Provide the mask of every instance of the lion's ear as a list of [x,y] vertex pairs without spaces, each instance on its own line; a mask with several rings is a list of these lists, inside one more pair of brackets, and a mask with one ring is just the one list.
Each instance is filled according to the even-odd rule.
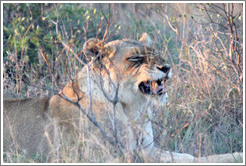
[[149,35],[147,33],[143,33],[140,39],[138,40],[144,43],[143,44],[147,46],[148,47],[152,47],[153,46],[153,42]]
[[102,44],[101,40],[94,38],[92,38],[88,40],[84,43],[83,48],[83,52],[85,56],[87,61],[91,61],[94,58],[98,56],[101,51],[102,53],[103,46],[103,42]]
[[115,54],[116,50],[116,47],[114,45],[110,45],[106,44],[105,47],[105,52],[109,58],[113,58]]

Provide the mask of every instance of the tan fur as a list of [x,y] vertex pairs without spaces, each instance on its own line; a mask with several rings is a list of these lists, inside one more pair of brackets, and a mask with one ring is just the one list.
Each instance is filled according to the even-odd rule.
[[[112,99],[119,84],[116,108],[116,118],[118,142],[121,142],[123,154],[130,154],[125,157],[130,157],[132,162],[134,157],[134,152],[140,152],[146,157],[144,162],[198,162],[197,158],[187,154],[181,154],[173,153],[173,161],[170,154],[154,147],[152,129],[150,119],[151,119],[152,107],[157,104],[162,105],[166,98],[166,94],[161,96],[153,96],[144,94],[139,90],[138,86],[141,82],[151,80],[155,81],[161,77],[168,79],[171,75],[171,71],[165,72],[160,71],[157,67],[162,67],[166,65],[164,60],[160,55],[153,51],[152,42],[147,34],[144,34],[140,41],[130,40],[117,40],[104,45],[99,40],[91,39],[84,45],[84,54],[86,54],[89,62],[93,62],[89,68],[85,65],[74,79],[70,81],[60,94],[49,98],[35,99],[26,99],[4,100],[4,108],[3,143],[5,152],[9,152],[19,150],[28,156],[35,154],[48,158],[50,162],[60,161],[62,154],[61,150],[63,145],[67,144],[71,147],[80,147],[83,143],[82,150],[85,145],[89,147],[93,154],[86,154],[90,152],[81,152],[81,158],[84,158],[86,162],[96,162],[100,161],[111,162],[121,153],[115,147],[110,144],[97,127],[91,123],[82,111],[83,110],[96,119],[108,136],[114,138],[114,106],[112,102],[109,102],[104,93]],[[126,59],[135,55],[140,56],[144,56],[146,60],[138,67],[132,67],[132,63]],[[82,109],[70,102],[78,102]],[[201,161],[216,162],[217,160],[211,160],[202,159]],[[102,58],[95,60],[100,53]],[[70,148],[68,152],[72,152],[75,148]],[[147,55],[146,50],[152,52]],[[96,159],[99,155],[102,160]],[[70,99],[70,101],[65,100],[64,98]],[[134,57],[131,61],[135,61]],[[42,162],[42,158],[38,161]],[[233,163],[233,160],[228,161]],[[92,103],[90,108],[90,101]]]
[[4,113],[3,111],[4,118],[3,135],[4,149],[13,150],[11,151],[22,150],[16,152],[22,153],[27,153],[31,155],[33,153],[48,153],[47,144],[46,138],[44,136],[44,132],[45,126],[48,122],[48,120],[45,116],[48,106],[49,98],[37,99],[22,99],[4,100]]

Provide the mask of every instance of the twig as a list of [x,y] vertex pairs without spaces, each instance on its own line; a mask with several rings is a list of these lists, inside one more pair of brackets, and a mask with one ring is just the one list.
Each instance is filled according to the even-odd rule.
[[[102,43],[105,42],[105,39],[108,33],[110,22],[110,3],[109,5],[108,18],[107,22],[107,26],[102,40]],[[102,12],[103,12],[103,11],[102,10]],[[105,15],[104,14],[104,16],[105,16]],[[106,20],[106,17],[105,18]]]
[[189,122],[187,123],[177,130],[171,134],[171,138],[172,137],[176,134],[183,130],[185,128],[189,126],[191,122]]
[[79,111],[80,109],[85,116],[86,114],[86,116],[89,120],[90,121],[99,129],[101,133],[106,139],[110,144],[116,147],[118,147],[118,148],[120,153],[123,154],[122,149],[121,151],[121,147],[120,149],[119,146],[117,146],[116,142],[114,141],[112,137],[108,136],[108,134],[103,130],[101,126],[94,117],[90,116],[84,109],[80,104],[78,101],[73,101],[68,98],[63,92],[62,92],[58,94],[60,97],[73,104],[79,108]]
[[91,85],[91,79],[90,72],[90,68],[89,64],[86,64],[87,73],[88,77],[87,76],[88,81],[87,79],[88,83],[89,93],[89,109],[92,117],[95,118],[94,113],[92,109],[92,100]]

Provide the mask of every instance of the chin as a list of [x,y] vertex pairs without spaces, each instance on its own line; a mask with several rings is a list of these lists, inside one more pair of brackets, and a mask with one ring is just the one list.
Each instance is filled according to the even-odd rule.
[[166,93],[162,94],[164,95],[158,96],[158,101],[160,105],[164,105],[164,104],[168,103],[168,94]]

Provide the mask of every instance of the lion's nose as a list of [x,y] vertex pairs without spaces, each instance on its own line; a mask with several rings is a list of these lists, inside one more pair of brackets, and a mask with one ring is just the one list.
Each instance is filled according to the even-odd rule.
[[161,67],[157,67],[157,68],[165,73],[169,72],[170,70],[170,65],[166,64],[168,65],[165,65]]

